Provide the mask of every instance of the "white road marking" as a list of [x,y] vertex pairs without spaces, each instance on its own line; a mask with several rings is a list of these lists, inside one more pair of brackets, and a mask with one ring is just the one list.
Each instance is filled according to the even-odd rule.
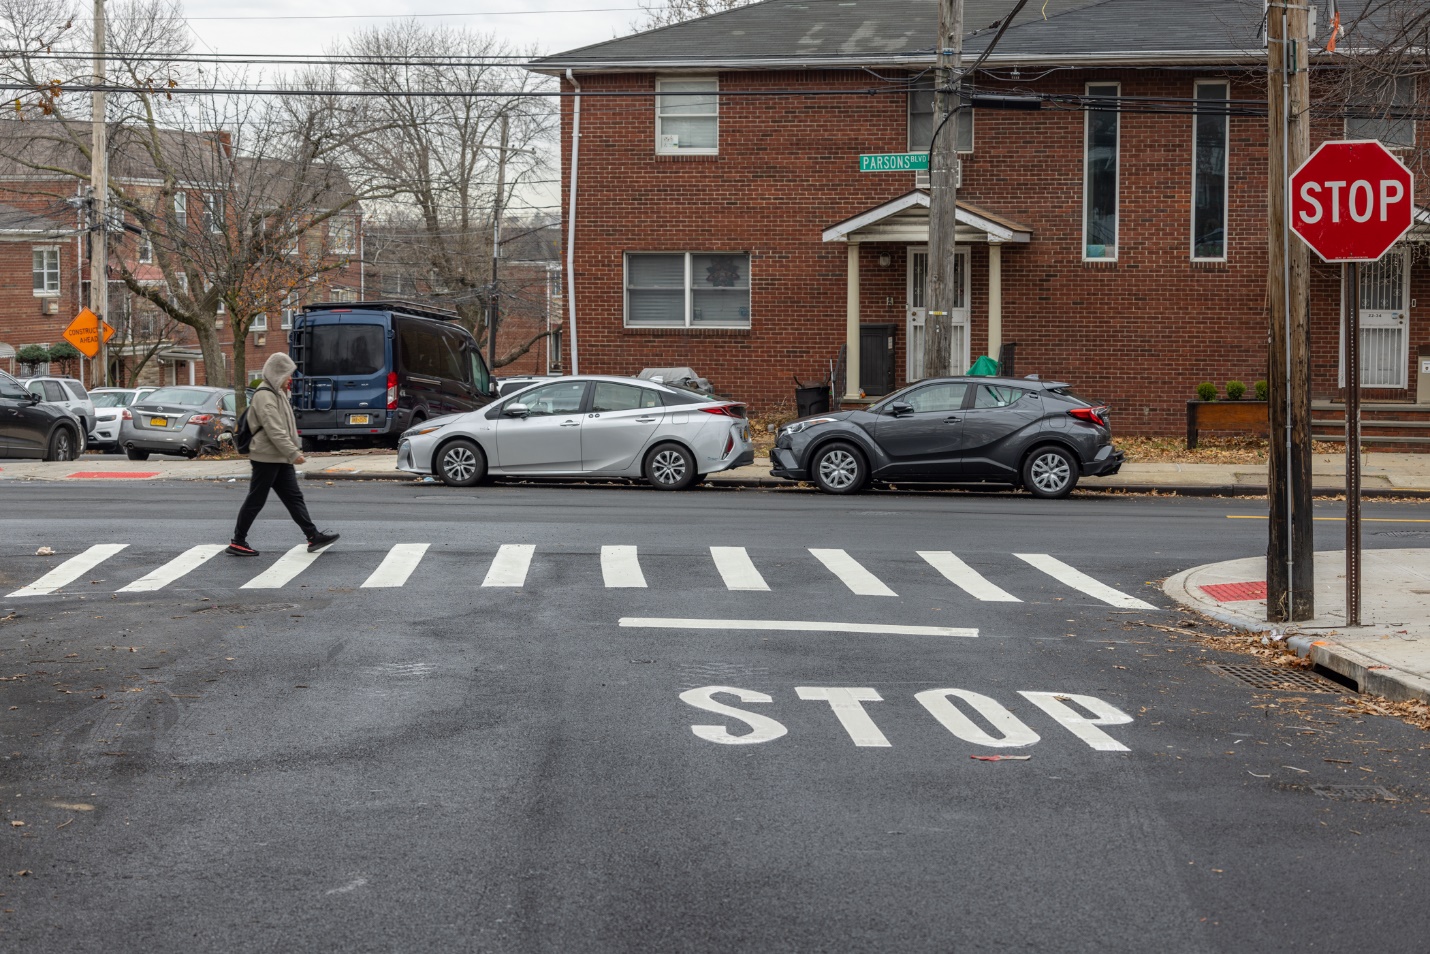
[[[1019,691],[1021,695],[1040,708],[1056,721],[1097,751],[1130,751],[1127,746],[1118,741],[1098,727],[1127,724],[1133,722],[1133,717],[1097,697],[1077,694],[1045,692]],[[1070,706],[1068,702],[1075,703],[1083,709],[1094,714],[1094,718],[1089,718]]]
[[481,585],[483,587],[510,587],[519,588],[524,586],[534,551],[534,545],[514,544],[502,544],[499,549]]
[[866,595],[894,597],[898,595],[842,549],[818,549],[812,548],[808,551],[818,559],[848,587],[850,591],[858,595]]
[[769,586],[753,563],[744,547],[721,547],[711,546],[710,551],[716,566],[729,590],[736,591],[769,591]]
[[770,695],[757,691],[725,686],[707,686],[687,690],[679,694],[679,699],[694,707],[717,714],[731,717],[747,724],[751,731],[742,735],[733,735],[724,725],[691,725],[692,732],[698,737],[719,744],[755,744],[774,740],[785,735],[788,730],[784,725],[775,720],[760,714],[739,709],[714,700],[714,694],[732,694],[745,703],[755,702],[768,703],[772,701]]
[[874,689],[865,687],[796,687],[796,694],[801,700],[827,701],[853,742],[860,747],[892,747],[890,743],[860,703],[883,701],[879,693]]
[[225,550],[225,544],[207,544],[195,546],[131,584],[120,588],[117,592],[149,592],[156,591],[181,578]]
[[627,628],[688,629],[718,629],[752,631],[770,631],[856,633],[891,635],[944,636],[976,638],[979,630],[973,628],[815,621],[657,618],[640,618],[624,617],[619,619],[619,626]]
[[1094,579],[1071,566],[1047,554],[1034,554],[1016,553],[1015,556],[1070,587],[1111,605],[1125,608],[1155,610],[1154,605],[1127,595]]
[[[1024,747],[1037,743],[1040,736],[994,699],[972,691],[954,688],[923,690],[915,694],[915,699],[951,733],[963,741],[990,747]],[[1002,737],[994,737],[973,721],[952,702],[953,698],[961,699],[1001,733]]]
[[326,551],[327,546],[315,552],[307,552],[307,544],[299,544],[289,550],[265,571],[242,585],[243,589],[279,588],[290,582]]
[[126,548],[128,544],[102,544],[93,546],[62,563],[31,584],[8,594],[7,597],[21,597],[47,595],[78,579],[103,562]]
[[430,545],[426,543],[417,544],[397,544],[392,547],[380,565],[362,584],[362,588],[386,588],[403,586],[418,566]]
[[1021,600],[993,584],[953,553],[948,551],[918,551],[919,556],[940,572],[944,577],[972,596],[982,601],[1009,602],[1021,602]]
[[602,569],[605,588],[646,588],[647,584],[638,560],[637,547],[633,546],[614,545],[602,547],[601,552]]

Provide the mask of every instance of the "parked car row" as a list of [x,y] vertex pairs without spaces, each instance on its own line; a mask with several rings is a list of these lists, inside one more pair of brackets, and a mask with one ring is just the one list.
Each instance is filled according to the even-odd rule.
[[58,403],[46,403],[40,395],[7,373],[0,372],[0,457],[35,457],[50,461],[69,461],[77,459],[85,447],[85,427],[77,416]]

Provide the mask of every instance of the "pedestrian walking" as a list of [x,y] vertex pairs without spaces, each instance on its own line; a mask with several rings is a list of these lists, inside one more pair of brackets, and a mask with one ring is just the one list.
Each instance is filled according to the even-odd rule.
[[237,556],[257,556],[258,551],[249,546],[247,539],[252,524],[267,502],[270,489],[276,493],[307,539],[309,553],[335,542],[341,536],[335,532],[319,531],[311,519],[296,474],[295,465],[306,462],[300,448],[294,413],[287,394],[296,365],[287,354],[275,353],[265,361],[262,373],[263,383],[250,398],[248,414],[252,433],[249,455],[252,471],[248,493],[240,509],[228,553]]

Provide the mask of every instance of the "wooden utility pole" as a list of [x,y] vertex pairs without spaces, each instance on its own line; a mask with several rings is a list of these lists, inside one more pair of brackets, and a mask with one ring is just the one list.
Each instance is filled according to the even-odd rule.
[[97,383],[109,385],[108,355],[103,332],[103,324],[109,317],[107,266],[108,258],[107,238],[108,228],[108,176],[106,110],[106,94],[102,91],[107,75],[105,54],[106,40],[105,0],[94,0],[93,57],[93,70],[95,90],[92,94],[92,150],[91,177],[92,219],[90,230],[90,291],[89,308],[100,318]]
[[957,116],[951,116],[961,105],[964,0],[940,0],[933,141],[930,147],[930,240],[927,309],[924,336],[924,377],[946,376],[954,372],[952,365],[953,310],[957,303],[958,283],[956,252],[956,221],[958,150]]
[[497,337],[496,335],[499,312],[498,272],[501,238],[501,226],[505,181],[505,168],[509,138],[509,124],[508,117],[504,112],[501,118],[501,136],[493,220],[493,236],[491,282],[488,298],[488,348],[487,361],[489,371],[494,373]]
[[1314,617],[1314,583],[1311,487],[1309,315],[1309,249],[1289,233],[1288,220],[1289,175],[1303,163],[1309,154],[1308,13],[1307,0],[1275,0],[1267,7],[1269,151],[1268,160],[1268,301],[1270,318],[1268,383],[1270,392],[1269,529],[1267,556],[1267,621],[1301,621]]

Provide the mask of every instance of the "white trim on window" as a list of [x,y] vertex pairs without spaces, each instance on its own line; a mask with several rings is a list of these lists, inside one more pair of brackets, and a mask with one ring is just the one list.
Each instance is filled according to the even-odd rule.
[[32,248],[32,294],[37,297],[56,297],[60,295],[60,252],[58,246],[37,246]]
[[[1119,109],[1113,112],[1117,117],[1114,185],[1113,242],[1110,255],[1089,256],[1088,227],[1089,217],[1090,175],[1091,169],[1088,142],[1091,133],[1093,113],[1105,111],[1090,109],[1085,110],[1083,196],[1081,258],[1085,262],[1116,262],[1120,253],[1120,227],[1121,223],[1120,178],[1121,170],[1120,151],[1122,135]],[[1119,98],[1121,93],[1120,82],[1088,82],[1085,87],[1086,96],[1093,96]],[[1093,93],[1094,87],[1103,90],[1111,89],[1111,93],[1105,92]],[[1106,250],[1106,243],[1100,245]]]
[[357,250],[356,237],[357,222],[355,216],[334,216],[329,222],[329,243],[331,252],[337,254],[355,254]]
[[[1192,171],[1190,203],[1190,234],[1189,247],[1192,261],[1205,262],[1226,262],[1228,254],[1229,222],[1229,179],[1230,115],[1219,117],[1223,120],[1222,143],[1222,252],[1220,256],[1197,256],[1196,207],[1198,190],[1197,173],[1197,163],[1199,142],[1198,133],[1198,123],[1199,117],[1194,110],[1192,121],[1193,132],[1192,141]],[[1230,101],[1230,82],[1225,80],[1197,80],[1194,84],[1194,107],[1200,103],[1199,91],[1204,87],[1221,87],[1225,93],[1224,100]]]
[[151,234],[146,230],[140,233],[137,240],[136,258],[138,263],[143,264],[152,264],[154,257],[154,250]]
[[[719,85],[717,76],[698,76],[656,79],[655,114],[655,148],[658,155],[716,155],[719,151]],[[678,85],[686,88],[680,91],[686,93],[701,91],[690,87],[708,86],[708,91],[714,94],[714,102],[709,112],[687,112],[669,115],[670,120],[689,120],[710,119],[714,127],[715,146],[683,146],[669,141],[669,136],[678,135],[665,133],[663,123],[665,117],[662,111],[667,107],[660,92],[667,87]],[[692,97],[684,95],[672,97],[672,105],[688,102]]]
[[294,316],[301,310],[300,293],[295,291],[286,296],[283,301],[280,316],[280,328],[284,330],[292,329]]
[[204,222],[205,230],[212,234],[219,234],[224,230],[225,220],[225,211],[224,194],[216,192],[204,193]]
[[175,219],[177,226],[181,229],[187,228],[187,193],[183,192],[176,192],[173,197],[173,206]]
[[266,332],[268,327],[267,318],[266,313],[258,313],[252,319],[249,328],[249,332]]
[[[629,328],[750,328],[752,324],[752,304],[753,282],[751,271],[751,256],[745,251],[699,251],[693,252],[663,251],[626,252],[623,256],[623,326]],[[677,290],[671,285],[631,289],[631,259],[643,257],[673,257],[682,256],[683,289],[682,287],[683,315],[681,321],[631,321],[631,291],[662,291],[672,296]],[[743,263],[744,275],[734,279],[741,284],[714,286],[700,291],[718,294],[720,290],[744,291],[745,303],[737,308],[742,315],[730,321],[707,320],[697,316],[695,282],[693,277],[695,257],[716,256],[738,257]]]

